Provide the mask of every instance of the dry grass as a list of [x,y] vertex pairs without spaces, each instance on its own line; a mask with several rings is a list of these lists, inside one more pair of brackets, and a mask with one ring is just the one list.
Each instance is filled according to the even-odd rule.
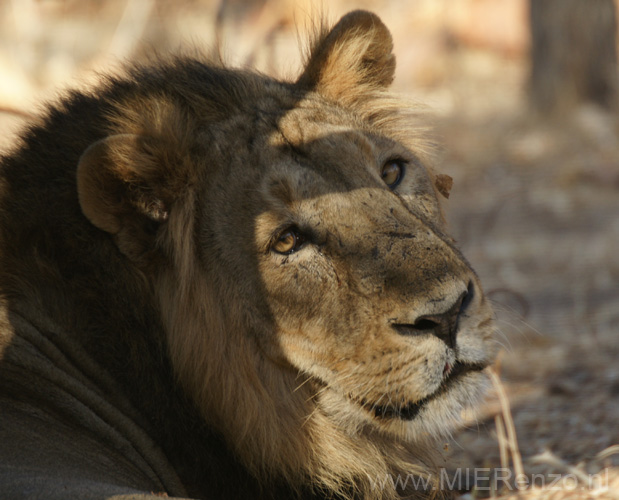
[[[543,474],[526,472],[518,445],[515,427],[511,412],[510,404],[503,385],[497,372],[492,368],[487,370],[500,403],[501,413],[495,416],[495,422],[500,453],[500,468],[489,472],[485,469],[484,480],[490,475],[490,484],[481,485],[481,491],[474,488],[472,492],[459,496],[460,500],[489,496],[501,500],[515,499],[530,500],[559,500],[614,499],[619,498],[619,468],[604,466],[610,457],[619,453],[619,446],[612,446],[598,453],[587,468],[584,463],[574,466],[561,459],[548,450],[529,458],[531,464],[548,466],[549,472]],[[513,468],[510,468],[510,460]]]
[[[547,488],[492,492],[508,498],[552,499],[619,498],[617,445],[619,441],[619,242],[619,155],[618,124],[614,114],[585,106],[565,116],[561,122],[543,121],[527,112],[523,92],[527,66],[522,53],[488,50],[461,43],[462,15],[455,31],[451,31],[456,3],[462,13],[469,0],[365,1],[340,0],[327,6],[332,19],[352,8],[367,7],[376,11],[393,31],[398,65],[395,88],[431,104],[437,111],[437,130],[445,145],[441,169],[455,179],[448,210],[453,231],[496,305],[500,341],[504,348],[500,369],[503,386],[493,374],[495,393],[468,427],[458,434],[446,460],[456,466],[506,468],[510,460],[515,474],[575,477],[586,486],[587,475],[608,471],[607,485],[594,485],[593,489]],[[268,0],[263,8],[221,9],[218,1],[183,0],[175,3],[156,0],[64,1],[6,0],[0,3],[0,149],[11,145],[16,129],[37,109],[37,103],[63,86],[87,79],[93,70],[107,70],[125,59],[139,59],[189,43],[208,51],[220,40],[224,57],[234,65],[252,65],[277,76],[295,75],[300,63],[295,23],[303,25],[316,10],[314,1]]]

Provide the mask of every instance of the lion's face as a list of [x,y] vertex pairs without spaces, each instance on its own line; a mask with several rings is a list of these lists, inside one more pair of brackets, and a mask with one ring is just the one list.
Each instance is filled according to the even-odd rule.
[[293,482],[308,477],[328,488],[362,483],[369,489],[368,477],[380,471],[409,470],[426,437],[447,430],[462,408],[475,401],[483,385],[482,369],[493,359],[491,312],[476,276],[444,231],[437,178],[427,169],[424,148],[397,101],[385,92],[394,72],[390,35],[376,16],[357,11],[343,18],[332,31],[318,38],[302,76],[292,85],[246,74],[213,69],[208,86],[199,79],[176,93],[192,104],[191,113],[171,96],[144,96],[121,104],[111,136],[92,145],[83,155],[78,170],[78,189],[82,211],[94,225],[111,234],[119,250],[142,272],[156,298],[168,339],[170,356],[180,382],[210,425],[217,428],[251,471],[276,471]]
[[[491,312],[475,275],[443,230],[443,221],[431,176],[414,151],[325,102],[318,96],[310,96],[298,107],[271,122],[267,104],[257,103],[257,118],[253,120],[251,148],[236,146],[236,156],[213,182],[221,189],[214,200],[211,194],[204,196],[203,213],[213,214],[206,219],[203,235],[222,235],[220,240],[205,236],[201,245],[204,262],[222,247],[227,270],[238,267],[230,278],[236,280],[235,302],[247,304],[251,336],[272,364],[299,374],[299,385],[307,378],[314,389],[316,405],[350,431],[369,425],[410,439],[443,431],[460,409],[478,395],[483,376],[478,372],[493,358]],[[248,131],[236,127],[232,136],[239,137]]]

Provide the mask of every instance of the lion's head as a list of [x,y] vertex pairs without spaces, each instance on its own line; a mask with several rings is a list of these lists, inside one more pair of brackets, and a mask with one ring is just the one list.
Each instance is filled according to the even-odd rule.
[[377,17],[365,12],[353,12],[317,38],[301,77],[294,83],[283,83],[250,73],[211,68],[186,60],[177,63],[180,75],[173,92],[129,93],[112,106],[109,135],[89,147],[80,159],[77,176],[80,208],[92,224],[107,233],[154,294],[166,332],[170,357],[180,384],[199,408],[204,419],[221,433],[245,466],[258,475],[282,476],[293,484],[307,483],[340,492],[357,490],[370,497],[372,479],[383,473],[411,472],[426,458],[429,440],[451,429],[461,410],[479,397],[485,376],[479,372],[493,360],[492,314],[477,277],[445,232],[437,178],[427,167],[427,150],[408,113],[386,90],[393,78],[395,65],[390,34]]

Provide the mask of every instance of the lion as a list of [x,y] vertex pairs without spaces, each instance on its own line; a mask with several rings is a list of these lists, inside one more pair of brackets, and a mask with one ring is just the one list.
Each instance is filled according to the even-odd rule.
[[[185,56],[132,68],[88,91],[71,91],[22,134],[20,141],[2,160],[0,179],[0,489],[4,498],[86,499],[207,498],[395,498],[436,496],[433,468],[437,440],[456,426],[462,409],[476,405],[486,386],[485,368],[495,357],[493,314],[476,275],[447,233],[441,199],[448,194],[449,177],[433,174],[429,147],[412,111],[388,91],[395,69],[391,34],[376,15],[356,10],[316,36],[299,78],[290,82]],[[405,478],[429,479],[424,487]]]

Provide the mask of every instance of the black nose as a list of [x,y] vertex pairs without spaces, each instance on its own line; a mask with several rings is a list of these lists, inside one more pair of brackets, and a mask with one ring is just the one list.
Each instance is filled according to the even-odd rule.
[[470,281],[467,291],[463,292],[454,303],[453,303],[442,313],[420,316],[411,324],[394,324],[393,326],[398,333],[407,336],[415,336],[427,334],[433,335],[443,341],[449,348],[455,349],[459,318],[471,303],[474,295],[474,286]]

